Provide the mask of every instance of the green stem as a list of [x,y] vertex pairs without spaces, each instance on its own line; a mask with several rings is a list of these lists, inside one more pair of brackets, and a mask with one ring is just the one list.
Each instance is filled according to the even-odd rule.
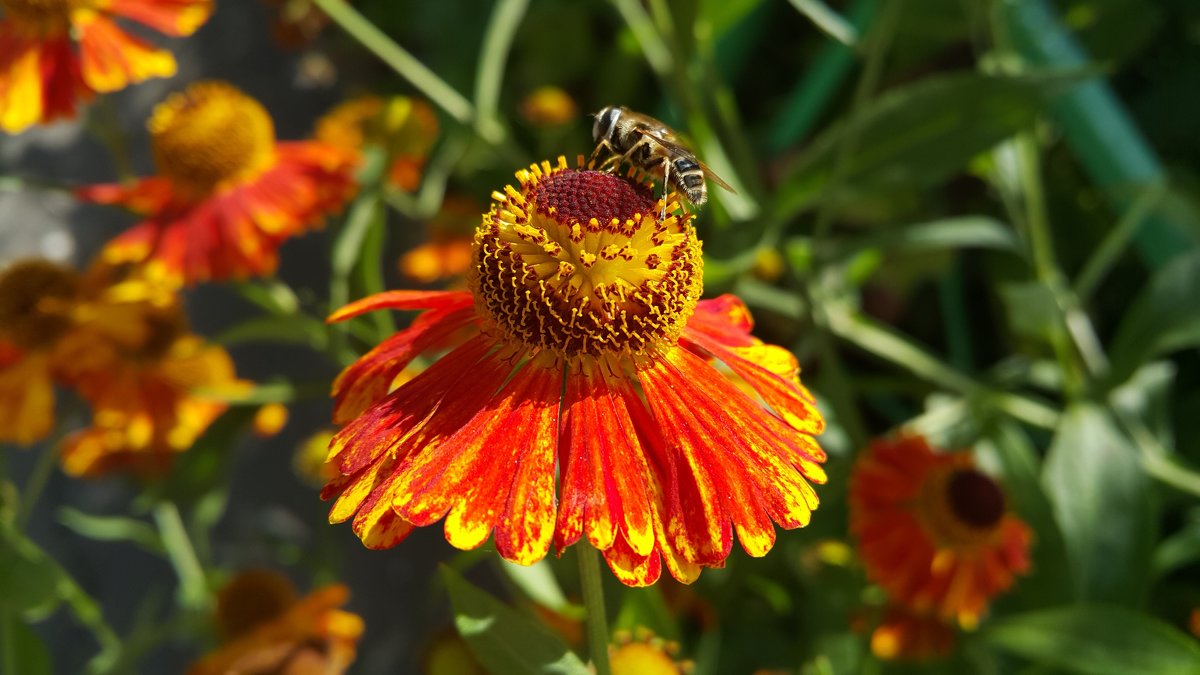
[[57,443],[57,438],[45,445],[37,462],[21,492],[21,496],[14,523],[18,529],[23,529],[31,516],[35,506],[51,475],[56,464],[57,454],[55,450]]
[[996,391],[959,372],[911,342],[864,317],[854,315],[847,311],[829,311],[830,327],[833,333],[867,351],[906,369],[919,377],[971,398],[986,400],[990,405],[1034,426],[1052,429],[1056,427],[1059,416],[1058,412],[1042,403],[1013,393]]
[[154,507],[153,514],[169,559],[178,577],[180,584],[179,596],[181,605],[189,609],[205,609],[209,603],[209,594],[205,574],[193,547],[191,541],[176,505],[168,501],[161,501]]
[[1126,210],[1112,230],[1108,233],[1084,265],[1073,286],[1075,294],[1083,303],[1090,298],[1129,243],[1156,208],[1167,191],[1166,184],[1156,181],[1145,188],[1131,206]]
[[638,0],[611,0],[638,42],[648,63],[658,76],[665,81],[669,78],[673,68],[673,58],[669,47],[656,30],[654,22]]
[[[883,70],[883,66],[903,4],[903,0],[892,0],[886,4],[880,17],[868,37],[866,60],[863,72],[857,83],[848,113],[849,122],[840,140],[829,181],[825,189],[832,194],[838,190],[846,172],[849,158],[853,155],[858,143],[859,125],[855,122],[857,114],[868,101],[877,88]],[[827,235],[834,221],[836,199],[823,199],[817,213],[813,231],[817,252],[823,251],[822,241]]]
[[410,53],[391,39],[344,0],[314,0],[315,4],[343,29],[441,108],[462,124],[473,127],[482,138],[492,144],[502,143],[506,136],[504,129],[495,119],[481,117],[468,100]]
[[482,118],[494,119],[497,113],[501,86],[505,65],[519,25],[527,10],[529,0],[498,0],[493,10],[483,41],[477,66],[474,98],[477,111]]
[[578,558],[580,575],[585,607],[587,612],[587,627],[590,653],[597,675],[611,675],[608,651],[608,629],[598,551],[585,543],[575,547]]

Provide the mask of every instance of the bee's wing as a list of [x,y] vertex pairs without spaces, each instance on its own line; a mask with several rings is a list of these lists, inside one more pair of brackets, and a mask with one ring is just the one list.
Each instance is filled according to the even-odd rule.
[[705,175],[720,187],[736,195],[736,190],[704,163],[696,157],[692,150],[674,139],[673,134],[669,139],[648,132],[642,129],[637,129],[636,132],[667,149],[686,156],[697,163]]

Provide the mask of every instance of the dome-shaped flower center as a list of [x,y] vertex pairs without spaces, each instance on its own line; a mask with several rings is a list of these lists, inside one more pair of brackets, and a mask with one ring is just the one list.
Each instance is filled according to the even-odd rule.
[[995,480],[969,466],[945,466],[932,472],[927,478],[918,496],[918,515],[934,539],[942,545],[958,547],[967,547],[988,542],[997,531],[1006,511],[1006,501],[1002,490]]
[[259,103],[228,84],[217,82],[202,82],[191,86],[183,92],[174,94],[156,107],[148,123],[155,160],[161,174],[168,178],[187,196],[201,198],[226,185],[249,180],[269,167],[274,160],[275,137],[273,123],[266,109]]
[[679,649],[678,644],[657,638],[647,630],[639,628],[637,637],[620,632],[613,637],[617,644],[610,646],[610,667],[613,675],[679,675],[690,670],[690,662],[681,663],[676,661],[675,657]]
[[289,580],[281,574],[266,570],[248,570],[240,574],[218,592],[216,608],[218,626],[222,635],[227,639],[243,635],[259,625],[283,614],[296,600],[295,590]]
[[556,167],[547,162],[516,173],[522,187],[492,194],[496,202],[476,233],[470,282],[479,310],[496,325],[501,339],[533,349],[541,349],[568,358],[578,356],[635,356],[676,341],[703,290],[701,249],[688,215],[659,219],[660,206],[647,186],[610,173],[569,169],[561,156]]
[[55,27],[64,29],[68,26],[69,13],[77,0],[0,0],[0,6],[4,11],[5,17],[14,19],[20,24],[28,28],[32,26],[36,32],[48,32]]
[[0,336],[23,348],[35,349],[48,347],[70,327],[70,312],[79,289],[80,277],[73,269],[44,260],[34,259],[16,262],[0,274]]

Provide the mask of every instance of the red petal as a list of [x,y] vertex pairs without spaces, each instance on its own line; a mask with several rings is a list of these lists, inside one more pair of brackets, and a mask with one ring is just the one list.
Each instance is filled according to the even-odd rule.
[[420,291],[398,290],[379,293],[349,304],[332,313],[327,319],[327,323],[334,323],[350,319],[365,313],[382,309],[404,310],[435,309],[449,310],[473,304],[473,298],[468,291]]

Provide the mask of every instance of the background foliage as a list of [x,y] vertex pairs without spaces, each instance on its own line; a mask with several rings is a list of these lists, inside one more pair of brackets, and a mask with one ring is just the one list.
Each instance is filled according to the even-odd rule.
[[[872,658],[854,618],[882,600],[852,557],[829,555],[830,543],[847,541],[844,495],[852,457],[870,438],[902,426],[924,432],[944,447],[973,447],[984,465],[1002,476],[1015,509],[1036,531],[1033,572],[997,601],[979,631],[963,636],[952,659],[920,668],[943,673],[1180,673],[1200,671],[1200,650],[1186,629],[1200,601],[1200,361],[1199,134],[1200,7],[1188,0],[848,0],[668,0],[439,2],[317,0],[336,20],[317,41],[279,61],[296,71],[327,61],[340,76],[328,88],[276,87],[261,98],[298,136],[309,122],[295,119],[347,92],[403,93],[426,97],[437,107],[443,130],[416,194],[397,194],[383,187],[378,160],[362,169],[362,192],[341,221],[284,249],[280,279],[198,290],[188,300],[200,328],[233,348],[242,371],[262,382],[252,399],[232,408],[185,456],[165,483],[71,483],[54,473],[51,444],[30,453],[6,450],[0,557],[0,616],[4,672],[175,672],[212,642],[207,618],[213,590],[232,570],[251,565],[285,567],[305,583],[344,579],[368,625],[356,672],[411,672],[439,622],[452,622],[496,672],[582,672],[583,660],[533,619],[534,604],[579,617],[573,553],[523,571],[482,552],[453,555],[433,531],[384,554],[363,552],[348,528],[328,528],[315,490],[291,474],[289,447],[327,421],[326,385],[335,371],[392,329],[388,319],[363,318],[344,331],[319,321],[332,306],[402,282],[393,274],[395,256],[413,245],[448,194],[480,202],[528,161],[591,151],[589,116],[555,128],[531,124],[518,114],[524,96],[545,83],[566,89],[584,112],[620,102],[684,130],[700,156],[739,191],[715,193],[698,220],[706,256],[706,295],[734,291],[752,305],[761,338],[794,349],[827,417],[830,478],[811,526],[781,536],[775,551],[759,560],[735,551],[726,569],[706,573],[694,587],[606,588],[614,628],[646,627],[680,644],[698,674],[776,670],[807,673],[908,672]],[[268,400],[294,406],[290,430],[269,444],[247,437],[253,405]],[[2,138],[8,187],[29,191],[39,147]],[[188,72],[227,77],[256,95],[253,77],[197,60]],[[218,18],[196,38],[216,40],[232,3],[219,3]],[[133,96],[120,96],[118,110],[145,110]],[[506,600],[464,581],[463,572]],[[133,139],[133,164],[146,161]]]

